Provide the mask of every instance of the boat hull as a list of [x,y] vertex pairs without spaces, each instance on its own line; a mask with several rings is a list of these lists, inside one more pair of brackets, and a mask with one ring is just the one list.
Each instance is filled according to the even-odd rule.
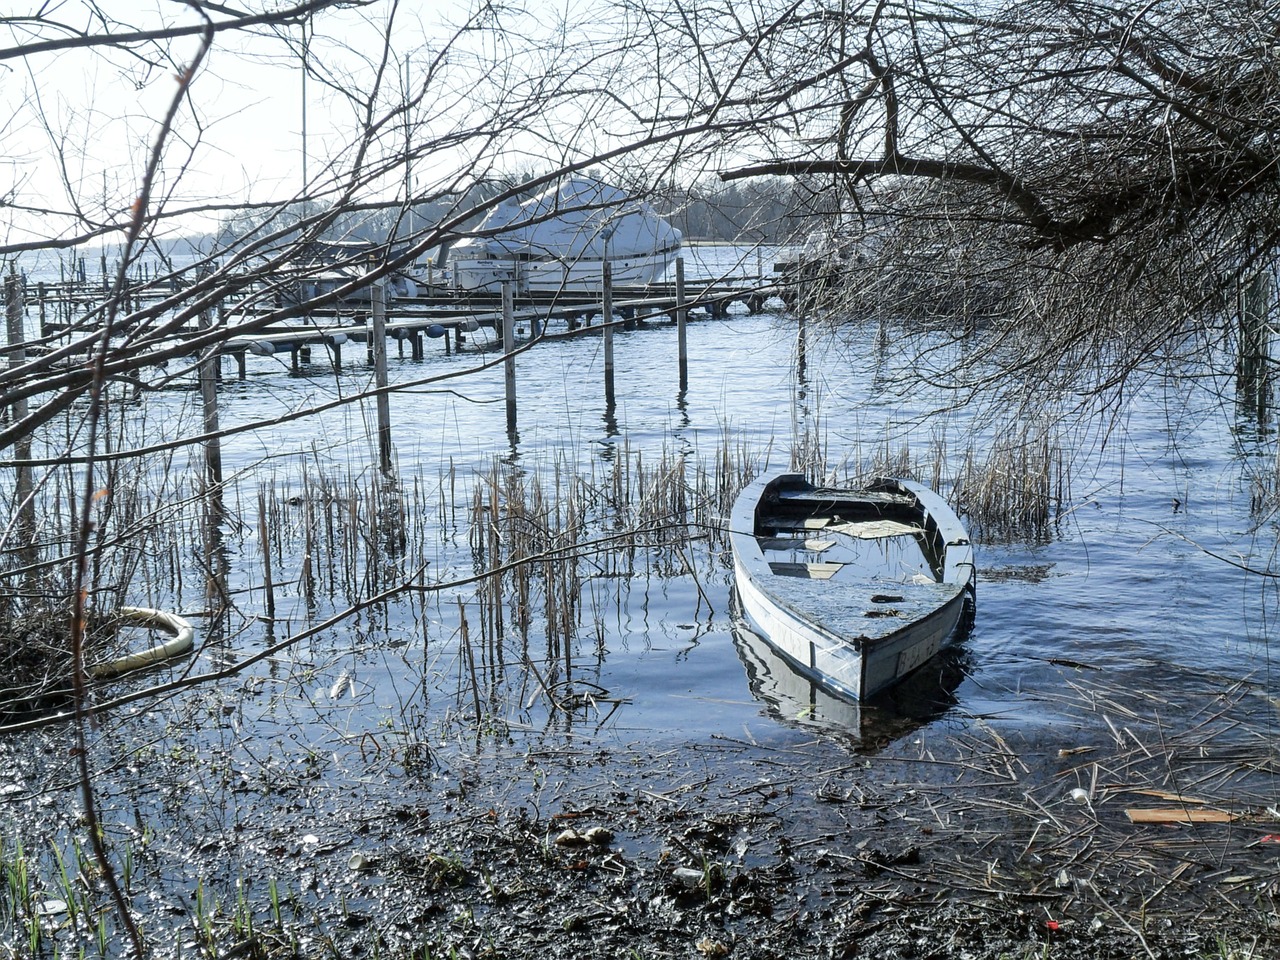
[[[818,490],[794,474],[776,474],[757,481],[744,490],[733,510],[730,533],[738,595],[746,621],[800,673],[847,697],[865,699],[893,685],[935,656],[957,627],[973,594],[973,562],[967,534],[948,506],[934,493],[907,481],[880,480],[869,490]],[[922,564],[901,578],[893,562],[864,576],[860,569],[842,577],[844,562],[787,563],[767,558],[761,541],[791,543],[792,553],[813,554],[816,538],[842,537],[847,515],[899,524],[886,538],[910,536],[921,548]],[[796,522],[803,535],[778,542],[776,534]],[[827,551],[828,539],[816,544]]]
[[458,288],[485,293],[500,293],[503,283],[514,283],[515,293],[598,293],[603,289],[604,263],[609,263],[614,286],[639,286],[651,283],[661,277],[680,250],[682,234],[635,194],[588,177],[565,177],[526,201],[510,197],[493,207],[481,223],[451,246],[450,258]]
[[[462,290],[487,293],[500,293],[504,283],[513,283],[517,293],[601,293],[603,289],[603,260],[568,262],[552,259],[525,259],[485,257],[472,259],[458,258],[453,261],[455,281]],[[663,276],[676,255],[676,249],[646,256],[610,260],[611,285],[619,287],[645,286],[654,283]]]

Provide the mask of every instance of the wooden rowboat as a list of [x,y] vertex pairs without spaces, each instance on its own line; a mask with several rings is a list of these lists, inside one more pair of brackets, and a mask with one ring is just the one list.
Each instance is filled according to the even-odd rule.
[[760,477],[741,492],[731,513],[730,532],[739,601],[746,621],[798,671],[846,697],[861,701],[891,686],[933,657],[955,630],[974,594],[975,570],[967,531],[944,500],[926,487],[906,480],[882,478],[856,489],[817,488],[798,473],[774,473]]

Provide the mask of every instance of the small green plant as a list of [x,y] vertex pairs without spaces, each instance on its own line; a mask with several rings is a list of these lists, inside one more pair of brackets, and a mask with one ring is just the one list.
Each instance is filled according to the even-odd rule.
[[197,934],[205,949],[212,952],[216,950],[217,939],[214,928],[214,914],[216,910],[216,902],[211,902],[206,892],[202,876],[198,881],[193,897],[195,902]]
[[272,917],[278,929],[283,927],[280,890],[276,879],[274,876],[269,879],[268,893],[272,909]]
[[253,913],[253,907],[248,894],[249,883],[240,877],[236,879],[236,905],[232,920],[232,924],[237,940],[245,941],[252,940],[254,936]]
[[107,957],[108,945],[110,941],[108,931],[106,915],[102,913],[99,913],[96,924],[95,935],[98,952],[101,957]]
[[55,842],[51,840],[49,844],[58,872],[58,879],[61,889],[62,898],[67,905],[68,916],[74,922],[78,913],[78,906],[75,887],[69,874],[61,851]]
[[702,879],[700,885],[707,899],[711,899],[724,883],[725,879],[725,869],[722,863],[710,859],[704,854],[701,859]]

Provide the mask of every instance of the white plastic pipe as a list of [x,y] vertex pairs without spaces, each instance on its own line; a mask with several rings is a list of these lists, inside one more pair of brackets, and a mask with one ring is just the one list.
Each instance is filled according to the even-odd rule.
[[111,661],[91,666],[87,669],[88,676],[98,679],[115,677],[131,671],[145,668],[186,653],[192,649],[194,641],[194,629],[188,621],[172,613],[146,608],[122,607],[119,612],[121,620],[127,624],[152,627],[170,633],[171,638],[162,643],[143,651],[126,655]]

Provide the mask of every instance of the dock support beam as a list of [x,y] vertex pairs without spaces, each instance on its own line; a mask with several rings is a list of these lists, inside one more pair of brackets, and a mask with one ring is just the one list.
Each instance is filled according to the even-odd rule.
[[1237,377],[1237,402],[1255,416],[1259,423],[1265,422],[1270,390],[1270,343],[1271,283],[1261,272],[1250,279],[1240,293],[1239,342],[1236,371]]
[[682,392],[687,390],[688,382],[687,327],[687,317],[688,311],[685,290],[685,265],[683,257],[677,257],[675,262],[676,272],[676,298],[677,306],[676,313],[678,344],[678,358],[679,388]]
[[380,468],[384,476],[391,476],[392,470],[391,431],[389,409],[389,398],[386,388],[388,384],[386,330],[385,285],[381,282],[375,282],[371,288],[372,305],[370,335],[375,373],[377,429]]
[[606,258],[602,265],[602,293],[604,365],[605,393],[606,403],[610,405],[614,404],[614,348],[613,339],[614,329],[613,325],[611,265]]
[[501,296],[502,307],[501,332],[503,348],[505,353],[504,368],[504,383],[505,389],[507,430],[510,435],[517,430],[517,415],[514,322],[514,294],[511,282],[503,282]]
[[[223,480],[220,441],[218,437],[219,422],[217,390],[218,370],[221,362],[219,348],[215,343],[202,350],[199,363],[199,380],[203,412],[203,429],[209,437],[205,442],[206,474],[206,493],[220,488]],[[199,327],[203,332],[213,327],[213,313],[210,307],[199,314]]]
[[[18,440],[15,449],[17,461],[13,513],[15,518],[14,535],[18,548],[18,555],[22,564],[33,565],[38,558],[35,540],[36,522],[32,468],[26,461],[31,457],[31,441],[29,433]],[[23,300],[21,280],[11,260],[9,273],[4,279],[4,284],[9,361],[8,366],[12,369],[22,366],[26,361],[24,324],[25,306]],[[25,419],[28,413],[27,399],[17,399],[8,413],[12,423]],[[43,303],[40,313],[43,319]]]

